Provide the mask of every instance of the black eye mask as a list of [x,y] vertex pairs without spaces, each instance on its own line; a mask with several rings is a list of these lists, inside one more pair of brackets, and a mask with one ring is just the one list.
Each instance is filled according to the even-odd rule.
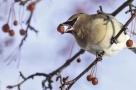
[[77,20],[77,18],[73,19],[74,20],[64,22],[63,24],[67,24],[71,26],[73,26]]

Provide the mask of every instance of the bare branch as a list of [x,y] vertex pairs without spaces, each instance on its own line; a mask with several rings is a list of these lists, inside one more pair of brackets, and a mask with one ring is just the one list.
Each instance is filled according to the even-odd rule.
[[131,3],[135,0],[128,0],[125,2],[118,8],[112,13],[110,14],[113,16],[115,16],[120,12],[126,7],[130,4],[133,4]]
[[[71,63],[75,60],[73,59],[76,59],[79,55],[84,53],[84,50],[81,49],[78,53],[75,54],[72,58],[68,60],[60,67],[54,71],[48,74],[42,73],[36,73],[31,75],[27,77],[25,77],[20,71],[20,75],[23,79],[23,81],[18,84],[14,85],[10,85],[6,87],[10,89],[16,87],[18,87],[19,90],[20,90],[20,86],[26,81],[27,81],[27,80],[32,78],[32,79],[36,76],[43,76],[46,78],[42,81],[42,85],[44,89],[48,89],[46,88],[52,89],[52,85],[51,84],[53,81],[50,79],[55,75],[59,75],[56,77],[61,79],[59,80],[62,81],[61,75],[60,74],[64,68],[65,69],[68,65],[69,67],[70,63]],[[43,83],[48,82],[48,86],[44,86],[46,85]]]
[[20,90],[20,86],[26,81],[29,79],[32,79],[36,76],[42,76],[47,77],[48,75],[49,74],[41,73],[36,73],[31,75],[26,78],[24,76],[20,71],[20,75],[23,79],[23,81],[15,85],[10,85],[6,87],[10,89],[16,87],[18,87],[19,90]]
[[30,25],[33,13],[32,11],[29,17],[29,20],[28,18],[26,25],[27,23],[26,32],[26,33],[23,39],[22,39],[20,44],[19,45],[20,48],[23,44],[23,43],[26,39],[28,35],[28,31],[29,27],[30,29],[35,31],[37,33],[39,31],[36,30]]
[[111,39],[111,44],[116,43],[116,41],[118,38],[123,32],[124,31],[128,28],[127,27],[130,23],[135,17],[136,15],[136,10],[133,15],[132,13],[132,16],[130,18],[122,28],[118,33],[116,36]]

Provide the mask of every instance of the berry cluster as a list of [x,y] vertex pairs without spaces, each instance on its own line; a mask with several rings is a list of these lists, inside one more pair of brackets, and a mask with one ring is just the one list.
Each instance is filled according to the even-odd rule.
[[[9,36],[14,36],[15,32],[12,28],[11,30],[10,27],[8,23],[7,23],[5,24],[4,24],[2,28],[3,32],[8,33],[9,33]],[[25,35],[26,31],[23,29],[20,30],[20,35]],[[18,25],[18,21],[16,20],[12,23],[16,26]]]
[[[15,35],[15,31],[12,29],[12,24],[10,28],[10,25],[9,25],[9,20],[11,20],[11,18],[9,17],[14,16],[14,21],[12,21],[14,26],[17,26],[18,25],[18,21],[15,19],[14,5],[16,2],[20,2],[20,6],[21,4],[24,4],[28,2],[25,2],[21,0],[14,0],[15,2],[14,3],[13,2],[10,9],[9,16],[8,16],[8,20],[7,23],[2,26],[2,30],[3,30],[3,32],[8,33],[9,34],[9,36],[14,36]],[[32,13],[34,10],[35,9],[35,2],[32,2],[27,6],[27,10],[30,11]],[[19,33],[20,33],[20,35],[25,35],[26,34],[26,31],[24,29],[20,29]],[[11,14],[12,14],[12,15]],[[13,19],[13,18],[12,19]],[[22,23],[21,23],[22,24]],[[21,25],[22,26],[22,25]]]
[[91,74],[87,76],[87,81],[92,81],[93,86],[94,85],[97,85],[98,84],[98,80],[95,76],[94,78]]
[[[91,74],[90,74],[86,77],[87,81],[92,82],[93,85],[97,85],[98,83],[98,79],[96,77],[97,67],[97,63],[92,67],[91,72]],[[95,71],[95,76],[93,76],[93,75]]]
[[[8,62],[7,66],[8,65],[14,60],[16,60],[14,61],[18,60],[18,63],[17,68],[19,65],[19,60],[17,59],[21,59],[18,57],[20,57],[20,53],[21,47],[23,44],[23,43],[26,39],[28,35],[27,31],[29,30],[29,29],[34,31],[36,33],[38,32],[34,27],[30,25],[34,9],[35,9],[35,4],[40,0],[34,1],[36,2],[29,0],[14,0],[14,1],[10,6],[10,8],[7,22],[2,26],[2,30],[4,33],[8,33],[10,37],[11,36],[15,36],[15,32],[16,33],[13,29],[12,27],[13,25],[16,26],[20,25],[21,27],[20,31],[19,29],[19,34],[22,36],[24,36],[21,41],[17,49],[16,49],[11,53],[7,59],[5,59],[5,62]],[[16,19],[14,7],[15,3],[19,3],[20,7],[22,5],[24,8],[27,3],[28,7],[27,5],[26,8],[30,13],[30,16],[29,17],[26,21],[26,29],[23,29],[22,24],[23,24],[22,19],[23,17],[24,11],[20,14],[18,14],[23,16],[21,16],[22,18],[19,19],[19,21]]]

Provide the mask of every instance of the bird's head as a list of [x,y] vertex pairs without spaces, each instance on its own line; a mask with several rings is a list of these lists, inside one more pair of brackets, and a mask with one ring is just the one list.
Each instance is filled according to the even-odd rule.
[[74,32],[74,27],[77,22],[80,15],[84,13],[77,13],[79,14],[72,15],[67,21],[60,24],[57,28],[58,31],[63,34],[66,33],[70,33]]

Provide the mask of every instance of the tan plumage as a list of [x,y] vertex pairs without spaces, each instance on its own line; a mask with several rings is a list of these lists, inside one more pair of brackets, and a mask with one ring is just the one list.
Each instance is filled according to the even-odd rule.
[[[119,51],[124,48],[127,48],[126,43],[126,42],[129,38],[129,36],[122,33],[120,37],[117,39],[118,43],[116,44],[110,44],[111,40],[111,38],[117,34],[121,29],[123,25],[114,17],[110,15],[107,16],[102,14],[97,14],[89,15],[81,13],[77,14],[76,14],[70,17],[66,22],[68,21],[72,21],[73,19],[77,18],[77,19],[72,28],[74,29],[72,30],[73,29],[67,30],[66,31],[66,32],[71,31],[71,33],[75,38],[80,47],[85,50],[91,53],[96,55],[98,53],[96,52],[105,51],[105,56],[111,56],[115,54]],[[130,49],[135,52],[136,52],[136,46],[134,43],[133,47],[135,47]]]

